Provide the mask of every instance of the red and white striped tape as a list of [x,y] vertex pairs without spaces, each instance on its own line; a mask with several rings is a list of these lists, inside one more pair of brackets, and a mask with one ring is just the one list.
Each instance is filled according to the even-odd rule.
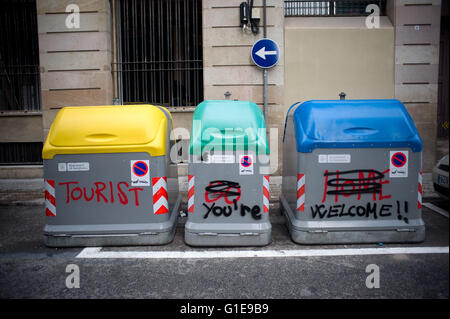
[[55,190],[55,181],[53,180],[47,179],[49,180],[45,180],[45,208],[46,216],[53,217],[57,216],[56,215],[56,211]]
[[305,208],[305,174],[298,174],[297,179],[297,211],[304,212]]
[[270,185],[269,180],[270,182],[270,176],[268,175],[264,176],[263,177],[263,211],[264,213],[269,212],[269,208],[270,190]]
[[418,181],[418,209],[422,209],[422,195],[423,191],[422,186],[423,183],[422,178],[422,172],[419,172]]
[[153,211],[155,215],[163,214],[168,213],[169,209],[168,202],[167,181],[167,177],[152,177],[153,193]]
[[194,211],[194,203],[195,183],[195,176],[191,175],[188,175],[188,212],[193,213]]

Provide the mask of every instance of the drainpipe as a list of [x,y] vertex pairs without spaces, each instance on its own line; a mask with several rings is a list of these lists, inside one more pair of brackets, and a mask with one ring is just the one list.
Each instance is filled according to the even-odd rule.
[[[268,126],[267,115],[267,105],[268,103],[267,98],[268,94],[267,83],[267,69],[263,69],[263,96],[264,102],[263,111],[266,128]],[[263,17],[264,21],[263,30],[263,37],[267,39],[267,27],[266,6],[266,0],[263,0]]]
[[113,104],[116,105],[120,104],[118,94],[118,83],[117,62],[117,38],[116,23],[117,25],[116,16],[116,0],[112,0],[111,2],[112,6],[112,38],[113,62],[112,66],[113,88]]

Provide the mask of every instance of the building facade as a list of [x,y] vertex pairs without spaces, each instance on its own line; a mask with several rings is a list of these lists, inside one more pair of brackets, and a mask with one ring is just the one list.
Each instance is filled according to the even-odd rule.
[[[14,35],[20,27],[10,27],[9,38],[3,33],[2,47],[11,41],[28,43],[14,49],[19,52],[34,52],[40,59],[16,61],[6,60],[14,53],[2,48],[2,95],[0,109],[0,178],[42,177],[42,168],[39,163],[39,150],[59,109],[68,106],[152,103],[166,106],[172,113],[175,127],[189,131],[195,106],[203,100],[227,98],[252,101],[263,107],[263,71],[252,63],[250,53],[252,45],[263,36],[264,12],[263,0],[253,0],[253,7],[254,29],[241,27],[239,7],[242,0],[33,0],[8,0],[2,9],[17,14],[16,23],[20,23],[17,6],[28,6],[26,21],[30,31]],[[414,120],[424,143],[423,160],[424,172],[430,172],[437,159],[436,145],[438,138],[448,138],[448,70],[448,43],[441,35],[448,31],[448,4],[439,0],[333,1],[318,1],[266,0],[267,36],[279,44],[280,52],[279,63],[268,71],[267,127],[272,129],[270,133],[272,173],[281,176],[281,139],[287,110],[293,102],[315,99],[337,99],[342,91],[348,99],[396,98],[403,102]],[[365,9],[369,3],[377,3],[381,15],[372,20],[376,25],[368,25]],[[30,84],[12,85],[14,76],[20,81],[25,71]],[[13,69],[16,63],[35,66],[33,70]],[[30,99],[16,98],[23,95],[32,96],[40,101],[31,103]],[[2,25],[13,26],[4,13]],[[186,132],[181,130],[177,139],[187,140]],[[25,34],[37,41],[31,48]],[[180,174],[186,173],[180,164]],[[31,159],[26,154],[35,154]],[[31,88],[26,95],[25,88]]]

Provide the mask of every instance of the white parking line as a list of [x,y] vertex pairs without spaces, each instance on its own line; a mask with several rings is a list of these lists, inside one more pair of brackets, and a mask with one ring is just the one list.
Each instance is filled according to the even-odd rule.
[[366,248],[332,249],[313,249],[291,250],[233,250],[225,251],[213,250],[191,251],[101,251],[102,247],[92,247],[83,249],[75,258],[101,259],[201,259],[234,258],[253,258],[257,257],[264,258],[295,257],[313,257],[336,256],[352,256],[375,255],[412,254],[449,254],[449,246],[445,247],[403,247],[381,248]]
[[431,203],[426,202],[422,205],[430,209],[447,218],[449,218],[449,212],[448,212],[441,208]]

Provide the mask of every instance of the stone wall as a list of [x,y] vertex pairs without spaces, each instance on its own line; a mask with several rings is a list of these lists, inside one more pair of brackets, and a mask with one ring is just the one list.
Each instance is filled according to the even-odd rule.
[[423,170],[429,173],[436,162],[437,112],[439,57],[441,0],[389,0],[388,13],[395,27],[395,97],[403,102],[407,108],[415,123],[424,144],[423,155]]
[[[281,141],[286,111],[293,102],[308,99],[337,98],[338,92],[345,91],[349,98],[397,98],[405,104],[413,118],[424,142],[424,171],[430,171],[436,160],[435,156],[439,50],[440,0],[387,0],[387,17],[381,17],[381,28],[377,30],[364,28],[364,17],[345,18],[284,18],[283,0],[267,0],[267,36],[278,43],[281,53],[279,63],[268,71],[268,128],[276,128],[278,135],[271,145],[273,175],[281,175]],[[42,100],[42,113],[29,116],[18,115],[1,118],[0,141],[12,141],[11,132],[21,128],[14,141],[37,141],[44,140],[58,110],[65,106],[100,105],[111,104],[113,96],[111,67],[112,57],[110,0],[37,0],[38,26],[40,53]],[[252,45],[263,36],[263,15],[262,0],[254,0],[255,8],[259,9],[261,17],[259,35],[253,35],[249,30],[242,32],[239,19],[239,5],[243,0],[203,0],[203,35],[204,99],[224,99],[224,92],[231,92],[231,99],[250,100],[263,107],[263,71],[253,64],[250,55]],[[190,129],[194,108],[171,108],[175,126]],[[67,29],[65,22],[67,17],[66,6],[74,2],[80,7],[80,29]]]
[[[112,103],[111,51],[111,17],[109,0],[63,0],[59,1],[49,0],[37,0],[38,25],[40,56],[42,104],[44,139],[59,109],[65,106],[103,105]],[[65,12],[67,5],[73,3],[78,4],[80,11],[80,28],[67,28],[66,21],[69,13]]]
[[[204,99],[224,99],[224,93],[228,91],[231,95],[230,99],[247,100],[255,102],[263,109],[263,71],[255,65],[251,59],[251,49],[254,43],[263,37],[263,13],[262,0],[255,0],[254,5],[260,12],[259,34],[255,35],[248,30],[244,32],[240,26],[239,5],[243,0],[231,0],[227,1],[215,0],[203,0],[203,35]],[[273,144],[270,145],[272,170],[275,175],[280,175],[281,157],[281,134],[284,122],[284,20],[283,1],[275,0],[266,0],[267,12],[267,37],[275,41],[280,49],[280,57],[277,65],[268,70],[268,119],[267,128],[275,128],[279,132]]]

